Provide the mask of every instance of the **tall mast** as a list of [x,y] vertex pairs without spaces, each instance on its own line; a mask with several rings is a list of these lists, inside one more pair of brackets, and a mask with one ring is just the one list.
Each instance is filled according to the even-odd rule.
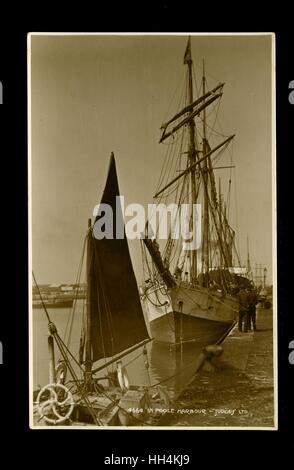
[[90,386],[92,374],[92,355],[91,332],[91,282],[90,275],[92,255],[92,249],[91,242],[92,244],[91,236],[92,238],[91,223],[91,219],[88,219],[88,224],[87,247],[87,264],[86,268],[87,272],[87,290],[86,327],[86,333],[85,356],[85,384],[86,388]]
[[[221,180],[219,177],[219,220],[220,234],[222,234],[222,203],[221,186]],[[219,253],[220,257],[220,268],[224,267],[223,266],[224,261],[223,258],[222,250],[220,249]],[[220,244],[222,243],[222,240],[219,240]]]
[[250,274],[251,272],[250,254],[249,253],[249,238],[247,235],[247,273]]
[[[191,46],[191,38],[189,37],[184,58],[184,64],[187,64],[188,68],[188,105],[192,105],[193,101],[193,90],[192,69]],[[195,124],[194,119],[189,119],[189,146],[188,153],[189,165],[195,164],[196,160],[195,131]],[[192,284],[196,284],[197,274],[197,250],[191,250],[191,271],[190,275]],[[192,191],[191,200],[192,204],[195,204],[197,203],[197,195],[195,175],[195,166],[191,171],[191,187]],[[194,114],[192,108],[189,112],[190,115]],[[193,219],[193,212],[192,214],[192,221]],[[194,206],[192,205],[192,210]]]
[[228,265],[225,267],[229,267],[232,266],[232,235],[231,230],[228,223],[227,214],[227,205],[224,201],[224,211],[223,209],[224,215],[223,214],[224,222],[224,238],[225,248],[227,252],[227,259]]
[[[209,216],[208,195],[208,191],[204,191],[204,204],[203,227],[203,238],[202,261],[202,271],[208,274],[209,268]],[[203,110],[203,155],[205,155],[207,151],[206,126],[206,107]],[[205,159],[203,163],[203,182],[206,188],[208,184],[208,170],[207,159]],[[204,58],[203,61],[203,66],[202,87],[203,95],[205,95],[205,73]]]

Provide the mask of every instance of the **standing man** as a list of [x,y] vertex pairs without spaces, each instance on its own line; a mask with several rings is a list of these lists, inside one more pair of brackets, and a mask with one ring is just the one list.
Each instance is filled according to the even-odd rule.
[[243,332],[242,331],[242,325],[244,322],[244,332],[247,333],[248,329],[248,315],[249,301],[248,292],[243,288],[242,287],[238,294],[239,306],[239,318],[238,325],[239,331]]

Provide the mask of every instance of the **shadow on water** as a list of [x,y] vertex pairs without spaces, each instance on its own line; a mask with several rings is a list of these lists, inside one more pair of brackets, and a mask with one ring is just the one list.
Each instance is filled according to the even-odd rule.
[[173,399],[179,394],[194,375],[197,358],[201,351],[200,347],[193,344],[185,345],[182,349],[162,343],[151,341],[147,347],[148,366],[146,368],[144,363],[141,371],[138,363],[126,365],[129,374],[132,381],[139,381],[141,385],[149,385],[153,386],[160,385],[168,391],[171,398]]
[[[201,351],[201,347],[191,343],[183,345],[183,349],[166,344],[157,342],[153,340],[146,345],[147,354],[144,354],[143,348],[140,348],[127,355],[121,360],[126,369],[131,385],[155,386],[159,384],[167,390],[172,399],[177,396],[194,375],[196,360]],[[47,385],[49,380],[48,373],[48,363],[49,363],[47,342],[48,330],[47,321],[43,311],[37,309],[33,311],[33,390],[37,389],[41,386]],[[75,322],[72,333],[72,338],[69,346],[75,357],[77,357],[82,320],[82,308],[78,305]],[[58,327],[59,334],[63,339],[66,329],[67,321],[69,312],[64,309],[52,309],[50,312],[52,319]],[[107,361],[103,359],[95,363],[96,368]],[[60,355],[56,347],[55,358],[57,362]],[[109,366],[109,371],[115,371],[116,364]],[[101,376],[105,375],[105,370],[100,373],[96,376]],[[73,363],[73,365],[79,377],[80,373]]]

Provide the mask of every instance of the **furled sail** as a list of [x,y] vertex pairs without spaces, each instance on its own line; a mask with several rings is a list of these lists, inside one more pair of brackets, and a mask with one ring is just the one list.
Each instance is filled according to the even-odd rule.
[[[133,269],[123,223],[123,218],[120,203],[118,205],[116,197],[120,196],[114,157],[112,153],[106,183],[100,206],[107,203],[113,210],[113,238],[106,238],[99,239],[95,238],[95,226],[89,231],[88,238],[87,261],[88,294],[87,301],[88,314],[87,327],[90,331],[91,353],[91,361],[95,361],[101,358],[113,356],[135,345],[148,338],[148,334],[141,305],[136,281]],[[116,238],[116,227],[119,221],[122,223],[122,238]],[[95,223],[103,217],[104,213],[98,213]]]

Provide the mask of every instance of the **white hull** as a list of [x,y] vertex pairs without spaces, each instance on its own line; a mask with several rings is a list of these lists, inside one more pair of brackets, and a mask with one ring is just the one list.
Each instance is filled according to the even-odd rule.
[[231,326],[237,318],[238,310],[238,302],[236,298],[210,289],[198,286],[194,288],[183,282],[175,288],[168,290],[163,286],[148,290],[147,295],[143,299],[143,306],[147,320],[149,324],[151,337],[161,342],[175,344],[185,341],[191,341],[196,342],[201,345],[211,344],[217,342]]

